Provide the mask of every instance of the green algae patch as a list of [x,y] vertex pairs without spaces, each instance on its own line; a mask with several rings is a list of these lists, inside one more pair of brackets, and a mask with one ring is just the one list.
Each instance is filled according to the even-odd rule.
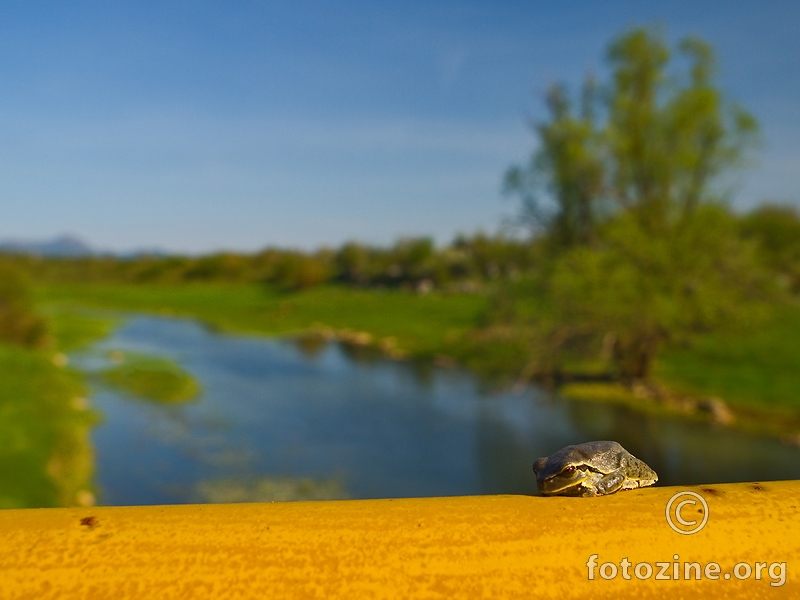
[[104,384],[132,397],[167,404],[181,403],[194,400],[200,395],[201,385],[193,376],[176,364],[163,358],[135,355],[123,355],[119,353],[112,353],[122,364],[107,368],[97,373],[98,379]]

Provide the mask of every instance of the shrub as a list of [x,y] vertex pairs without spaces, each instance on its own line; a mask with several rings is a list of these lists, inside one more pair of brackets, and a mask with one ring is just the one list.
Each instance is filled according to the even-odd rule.
[[331,275],[331,268],[329,263],[317,257],[294,253],[284,255],[277,264],[274,275],[274,281],[285,290],[295,291],[317,286],[327,281]]
[[46,345],[49,340],[46,322],[34,312],[28,281],[21,271],[5,263],[0,263],[0,340],[30,347],[40,347]]

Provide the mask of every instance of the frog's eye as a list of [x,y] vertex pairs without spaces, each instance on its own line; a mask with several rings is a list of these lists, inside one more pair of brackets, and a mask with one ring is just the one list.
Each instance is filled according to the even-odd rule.
[[568,476],[572,474],[576,469],[574,466],[568,466],[561,471],[561,475],[565,475]]

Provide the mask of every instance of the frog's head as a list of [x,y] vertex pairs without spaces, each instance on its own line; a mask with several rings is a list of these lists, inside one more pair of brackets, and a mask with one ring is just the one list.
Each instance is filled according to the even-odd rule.
[[539,492],[548,495],[583,495],[586,486],[591,486],[605,475],[619,469],[628,454],[619,443],[611,441],[598,441],[565,447],[548,457],[539,458],[533,465],[533,470],[536,474]]

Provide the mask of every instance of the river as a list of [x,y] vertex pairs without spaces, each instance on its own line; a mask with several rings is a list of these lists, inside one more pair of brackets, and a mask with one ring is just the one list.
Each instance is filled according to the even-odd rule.
[[133,315],[109,337],[75,359],[87,365],[114,350],[153,353],[177,361],[203,384],[203,393],[197,401],[181,405],[162,405],[132,399],[98,384],[93,387],[92,404],[103,416],[92,432],[99,505],[136,505],[215,501],[320,498],[376,498],[509,493],[534,494],[536,488],[531,466],[534,460],[569,444],[602,439],[616,440],[658,471],[660,485],[670,485],[800,478],[800,451],[769,437],[752,435],[676,418],[656,418],[614,406],[567,400],[535,385],[518,392],[488,393],[473,375],[460,369],[426,368],[369,355],[360,357],[335,342],[310,348],[290,340],[219,334],[192,320]]

